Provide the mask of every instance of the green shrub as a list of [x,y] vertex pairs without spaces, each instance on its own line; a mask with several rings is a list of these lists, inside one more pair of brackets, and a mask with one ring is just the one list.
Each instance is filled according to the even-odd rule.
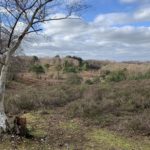
[[85,84],[92,85],[93,83],[93,81],[89,79],[88,78],[85,82]]
[[44,66],[46,69],[47,71],[49,69],[50,65],[48,64],[44,64]]
[[75,66],[75,65],[70,63],[66,60],[63,65],[64,67],[63,66],[63,71],[67,73],[76,73],[80,71],[87,71],[89,68],[89,66],[87,62],[84,62],[80,61],[79,66]]
[[85,84],[92,85],[92,84],[96,84],[100,82],[100,77],[98,76],[94,77],[93,79],[89,79],[85,80]]
[[126,72],[124,70],[120,70],[118,71],[114,71],[110,73],[107,77],[107,80],[110,81],[118,82],[124,80],[126,80]]
[[39,63],[40,60],[39,59],[37,56],[33,56],[31,62],[31,64],[34,64]]
[[77,73],[78,72],[78,68],[72,64],[71,64],[66,60],[64,63],[63,67],[63,71],[66,73]]
[[80,67],[81,69],[79,70],[86,71],[89,69],[89,64],[87,62],[83,62],[85,63],[82,63]]
[[71,73],[67,75],[66,83],[69,84],[81,84],[83,79],[81,78],[83,77],[81,77],[75,73]]
[[100,75],[101,78],[104,79],[111,73],[110,70],[101,70]]
[[41,74],[45,73],[44,69],[41,65],[37,64],[33,65],[32,65],[29,70],[30,71],[36,74],[37,76]]
[[150,70],[145,73],[145,77],[146,79],[150,79]]
[[150,70],[145,73],[137,73],[136,75],[132,76],[129,77],[130,80],[137,80],[150,79]]
[[67,73],[77,73],[78,71],[78,69],[74,66],[70,66],[66,68],[64,68],[64,71]]
[[93,83],[99,83],[100,81],[100,77],[99,76],[95,76],[93,79]]

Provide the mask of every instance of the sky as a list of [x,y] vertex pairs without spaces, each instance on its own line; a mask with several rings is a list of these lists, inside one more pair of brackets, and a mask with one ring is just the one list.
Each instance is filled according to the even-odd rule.
[[82,57],[84,59],[110,60],[121,61],[127,61],[131,60],[146,61],[150,60],[150,0],[87,0],[89,7],[85,10],[81,12],[80,19],[72,19],[57,21],[46,22],[43,26],[43,32],[37,35],[31,35],[32,42],[28,42],[28,44],[24,44],[24,50],[27,55],[36,55],[42,57],[52,57],[56,55],[65,56],[69,55]]

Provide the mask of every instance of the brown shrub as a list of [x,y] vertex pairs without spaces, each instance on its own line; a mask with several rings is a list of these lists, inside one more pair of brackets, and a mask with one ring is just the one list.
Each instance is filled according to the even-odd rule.
[[134,117],[132,119],[127,125],[127,127],[128,129],[133,131],[135,133],[139,133],[145,135],[150,135],[150,118],[149,114],[150,112],[144,112],[144,113],[137,115]]
[[109,113],[113,112],[113,110],[115,110],[114,102],[111,100],[106,100],[103,95],[104,95],[105,91],[103,91],[100,87],[96,86],[89,86],[84,92],[82,99],[77,100],[79,101],[72,102],[72,103],[68,105],[68,115],[70,115],[72,117],[80,117],[92,119],[101,119],[101,115],[102,116]]
[[46,87],[26,87],[18,91],[12,92],[8,92],[6,96],[5,107],[6,105],[6,112],[14,113],[18,113],[24,111],[28,111],[33,110],[46,108],[59,107],[63,106],[72,101],[77,99],[81,97],[80,87],[76,86],[72,87],[64,85],[60,86]]

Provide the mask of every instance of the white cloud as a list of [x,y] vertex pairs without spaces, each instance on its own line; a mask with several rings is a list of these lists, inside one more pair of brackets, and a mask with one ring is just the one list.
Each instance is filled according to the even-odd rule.
[[[32,46],[30,47],[31,51],[25,51],[29,54],[43,56],[54,56],[58,54],[63,56],[68,55],[76,55],[82,57],[86,59],[92,58],[99,59],[114,59],[121,60],[126,59],[124,60],[131,59],[139,59],[143,60],[150,59],[150,53],[148,47],[150,47],[149,38],[150,40],[150,27],[142,27],[124,26],[120,27],[116,26],[111,26],[112,24],[111,22],[109,26],[101,25],[103,24],[98,24],[97,18],[92,22],[86,23],[82,20],[77,19],[48,22],[44,25],[44,30],[42,34],[43,36],[39,35],[39,38],[36,34],[36,39],[32,42]],[[127,16],[124,13],[123,16]],[[48,38],[44,38],[44,36],[47,37]]]
[[94,21],[94,23],[99,25],[102,26],[109,26],[122,24],[127,23],[131,21],[131,18],[130,18],[128,13],[110,13],[106,14],[101,14],[96,17]]
[[149,7],[145,6],[147,7],[143,7],[138,10],[134,13],[134,17],[136,20],[143,21],[150,21],[150,5]]
[[136,3],[134,2],[139,3],[144,3],[142,4],[146,3],[150,3],[150,1],[148,0],[120,0],[121,3],[130,3],[128,4],[132,3]]
[[127,3],[131,3],[139,1],[137,0],[120,0],[120,2]]
[[145,22],[150,21],[150,6],[145,6],[147,7],[142,7],[138,9],[134,12],[133,13],[129,12],[121,12],[113,13],[101,14],[96,17],[94,21],[94,23],[100,26],[111,26],[122,25],[138,22]]
[[[127,60],[150,60],[150,53],[149,49],[150,45],[149,38],[150,40],[150,27],[138,26],[130,25],[139,23],[143,24],[145,22],[150,22],[150,0],[119,0],[120,2],[125,3],[130,3],[128,4],[135,3],[140,4],[137,9],[129,12],[113,12],[104,14],[100,14],[96,16],[94,20],[88,23],[80,19],[72,19],[57,21],[48,22],[43,25],[43,30],[42,35],[37,36],[32,35],[33,39],[34,39],[31,46],[27,45],[30,47],[30,50],[26,50],[27,54],[33,55],[46,56],[54,56],[58,54],[63,56],[70,55],[76,55],[82,57],[86,59],[104,59]],[[64,16],[64,14],[58,14],[52,17],[57,17]]]

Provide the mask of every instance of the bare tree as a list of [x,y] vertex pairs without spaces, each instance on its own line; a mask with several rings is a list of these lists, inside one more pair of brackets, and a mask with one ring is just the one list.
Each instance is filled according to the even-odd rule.
[[[7,117],[5,113],[4,102],[5,89],[6,79],[10,62],[11,57],[12,57],[20,46],[25,36],[33,32],[37,32],[42,30],[42,23],[49,21],[65,19],[69,18],[74,14],[85,7],[83,4],[83,0],[82,1],[78,0],[0,0],[0,62],[2,66],[0,77],[0,128],[4,131],[5,131],[7,127],[6,125]],[[57,17],[57,13],[66,14],[62,17]]]

